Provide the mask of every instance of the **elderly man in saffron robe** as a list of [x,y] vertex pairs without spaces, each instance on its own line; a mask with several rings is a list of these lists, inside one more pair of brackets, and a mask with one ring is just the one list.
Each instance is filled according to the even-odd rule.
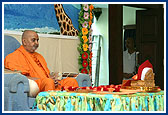
[[71,78],[67,78],[59,81],[55,78],[56,76],[51,75],[46,62],[42,55],[34,51],[38,48],[39,44],[38,42],[39,38],[37,33],[31,30],[26,30],[22,35],[22,45],[16,50],[12,53],[6,56],[5,60],[4,61],[5,68],[9,69],[14,71],[15,70],[21,71],[22,74],[28,77],[28,79],[30,84],[30,86],[32,81],[36,83],[36,86],[38,86],[38,90],[36,93],[37,95],[37,92],[53,90],[59,90],[62,88],[60,87],[67,86],[78,87],[78,83],[77,83],[76,79]]

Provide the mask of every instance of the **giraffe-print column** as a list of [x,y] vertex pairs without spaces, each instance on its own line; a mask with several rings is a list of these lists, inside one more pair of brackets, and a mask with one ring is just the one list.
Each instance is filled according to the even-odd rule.
[[72,25],[72,21],[65,12],[63,8],[62,4],[54,4],[55,11],[57,20],[59,25],[61,34],[64,35],[73,36],[77,36],[78,34],[78,30],[74,28],[73,23]]

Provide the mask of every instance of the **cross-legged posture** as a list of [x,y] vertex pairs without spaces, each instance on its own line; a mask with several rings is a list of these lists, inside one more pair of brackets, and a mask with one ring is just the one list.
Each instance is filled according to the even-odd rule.
[[9,69],[14,71],[15,70],[21,71],[22,74],[28,77],[30,85],[32,85],[29,87],[33,87],[38,86],[38,90],[36,93],[37,95],[37,92],[53,90],[60,90],[62,86],[67,86],[78,87],[78,83],[77,83],[76,79],[71,78],[67,78],[59,81],[55,79],[55,76],[51,76],[50,73],[49,68],[48,70],[47,64],[43,56],[36,52],[34,51],[38,48],[39,44],[39,38],[37,33],[31,30],[26,30],[22,35],[22,45],[16,50],[12,53],[6,56],[5,60],[4,61],[5,68]]

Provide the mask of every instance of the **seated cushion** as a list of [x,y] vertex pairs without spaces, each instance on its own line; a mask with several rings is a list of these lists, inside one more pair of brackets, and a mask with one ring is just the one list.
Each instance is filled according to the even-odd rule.
[[91,86],[91,82],[90,77],[88,74],[84,74],[80,73],[76,78],[76,79],[78,83],[79,87],[87,87]]
[[4,35],[4,58],[9,54],[13,52],[18,48],[19,48],[21,44],[13,37],[12,36]]

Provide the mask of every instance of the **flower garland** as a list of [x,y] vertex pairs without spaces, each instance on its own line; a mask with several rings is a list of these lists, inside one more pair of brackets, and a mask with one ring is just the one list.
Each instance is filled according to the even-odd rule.
[[91,92],[90,91],[96,92],[97,90],[98,92],[101,91],[106,91],[107,93],[110,92],[120,92],[121,86],[122,85],[115,85],[111,84],[113,85],[103,85],[96,87],[97,86],[93,87],[92,86],[88,87],[75,87],[69,86],[61,87],[62,92],[63,90],[70,91],[83,91],[83,92],[87,91]]
[[91,27],[93,20],[93,14],[92,12],[94,8],[92,4],[82,4],[81,7],[81,11],[79,13],[79,21],[78,19],[79,25],[79,33],[78,35],[80,39],[80,43],[78,49],[78,50],[80,54],[79,59],[78,57],[79,66],[80,64],[79,71],[82,73],[89,74],[91,77],[92,71],[92,35],[91,37],[92,33]]

